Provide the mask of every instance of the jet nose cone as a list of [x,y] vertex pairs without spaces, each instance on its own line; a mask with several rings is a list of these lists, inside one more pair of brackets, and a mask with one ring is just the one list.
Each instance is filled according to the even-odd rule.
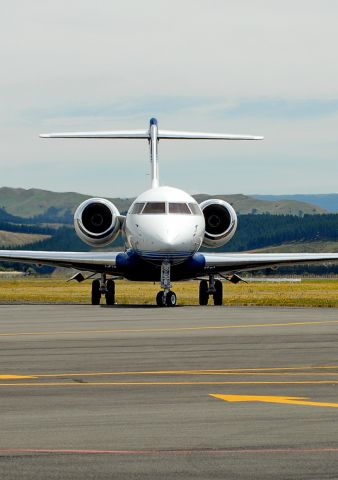
[[161,249],[168,249],[169,251],[176,246],[178,239],[178,232],[170,229],[165,229],[161,232],[158,232],[157,236],[158,238],[159,245]]

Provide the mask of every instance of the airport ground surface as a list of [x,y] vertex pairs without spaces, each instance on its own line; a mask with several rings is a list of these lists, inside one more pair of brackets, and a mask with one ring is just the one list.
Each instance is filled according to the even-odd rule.
[[145,478],[202,479],[338,479],[338,309],[222,307],[178,307],[174,308],[67,305],[0,305],[0,479],[87,479],[96,478],[141,479]]

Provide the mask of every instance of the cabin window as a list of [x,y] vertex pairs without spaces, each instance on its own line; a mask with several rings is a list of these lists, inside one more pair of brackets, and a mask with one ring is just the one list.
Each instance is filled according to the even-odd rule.
[[172,214],[191,214],[190,210],[187,204],[185,203],[180,203],[176,202],[174,203],[169,203],[169,213]]
[[143,208],[145,204],[146,203],[135,203],[132,208],[130,213],[133,214],[139,214],[141,213]]
[[202,215],[202,212],[198,204],[193,203],[189,203],[189,206],[191,211],[193,215]]
[[142,212],[142,214],[165,214],[166,212],[165,206],[165,202],[147,202]]

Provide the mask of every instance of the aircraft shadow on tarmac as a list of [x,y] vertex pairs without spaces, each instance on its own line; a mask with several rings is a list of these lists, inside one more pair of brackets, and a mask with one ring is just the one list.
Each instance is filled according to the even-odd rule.
[[[104,304],[100,305],[101,308],[116,309],[157,309],[161,308],[156,305],[142,304],[119,304],[109,305]],[[183,305],[179,306],[178,305],[174,307],[176,308],[183,307],[181,306]]]

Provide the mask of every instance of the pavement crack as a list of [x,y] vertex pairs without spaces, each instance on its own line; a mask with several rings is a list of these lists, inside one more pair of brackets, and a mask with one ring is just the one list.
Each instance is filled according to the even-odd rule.
[[71,378],[72,381],[76,383],[88,383],[88,381],[86,381],[80,378]]

